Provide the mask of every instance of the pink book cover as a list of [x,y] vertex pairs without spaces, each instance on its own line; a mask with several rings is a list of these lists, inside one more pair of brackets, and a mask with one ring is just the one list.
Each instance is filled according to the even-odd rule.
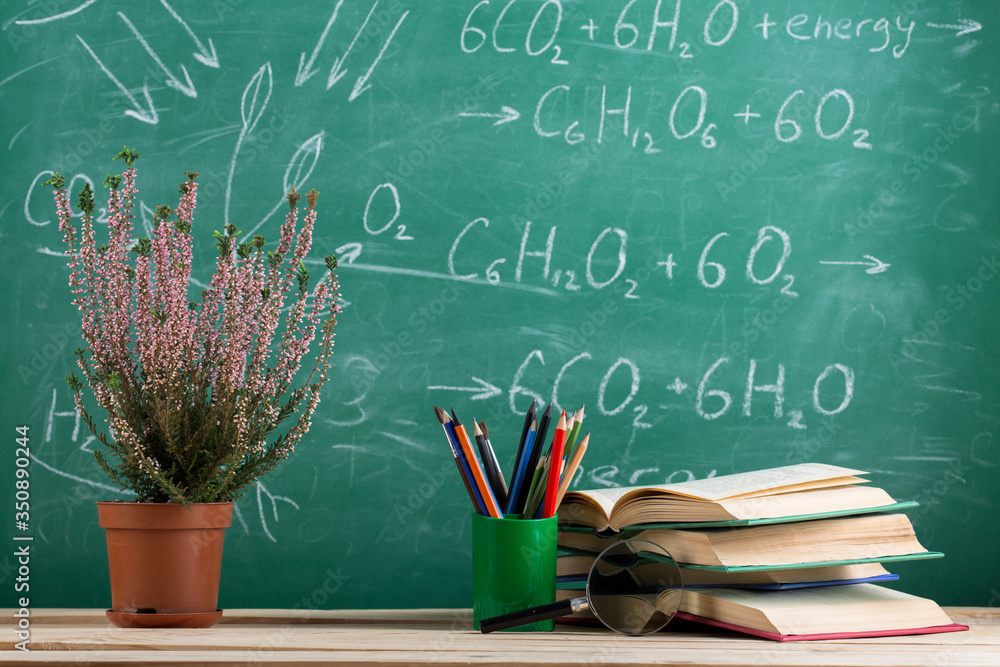
[[944,625],[919,628],[909,628],[873,631],[805,634],[799,635],[788,635],[760,630],[698,616],[686,612],[680,611],[676,613],[676,618],[710,625],[781,642],[829,640],[871,637],[899,636],[964,631],[968,630],[969,626],[955,623]]

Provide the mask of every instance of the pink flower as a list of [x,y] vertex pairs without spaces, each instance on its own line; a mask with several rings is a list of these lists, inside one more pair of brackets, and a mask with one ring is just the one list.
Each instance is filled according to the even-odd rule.
[[[71,291],[80,312],[85,349],[77,363],[98,405],[107,412],[107,431],[98,427],[86,409],[82,394],[84,383],[70,377],[78,410],[92,432],[119,460],[113,467],[99,451],[95,458],[116,482],[135,490],[142,500],[196,502],[233,499],[288,456],[307,431],[328,371],[339,297],[337,277],[330,271],[310,290],[303,262],[310,248],[316,217],[314,190],[309,196],[309,210],[299,231],[295,191],[275,251],[267,252],[262,237],[241,241],[231,224],[216,234],[217,267],[199,304],[189,303],[193,254],[193,231],[197,196],[196,174],[188,174],[176,210],[158,206],[152,238],[132,244],[134,203],[137,194],[134,161],[139,155],[126,149],[121,155],[129,166],[120,177],[108,177],[109,244],[98,247],[94,232],[92,196],[83,192],[84,217],[77,230],[61,177],[54,175],[56,211],[66,241]],[[294,388],[293,381],[317,338],[320,346],[305,384]],[[299,417],[284,431],[279,427],[295,413]],[[286,310],[285,301],[295,289],[294,299]]]

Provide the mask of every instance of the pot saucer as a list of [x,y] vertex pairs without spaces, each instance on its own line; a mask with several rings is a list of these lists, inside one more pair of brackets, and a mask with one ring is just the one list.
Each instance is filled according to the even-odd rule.
[[220,609],[210,612],[172,613],[156,613],[116,612],[110,609],[106,611],[106,615],[113,625],[123,628],[208,628],[217,623],[224,611]]

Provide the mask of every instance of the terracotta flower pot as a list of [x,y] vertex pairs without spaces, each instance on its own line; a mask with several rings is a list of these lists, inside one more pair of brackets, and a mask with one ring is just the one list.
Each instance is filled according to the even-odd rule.
[[190,511],[177,503],[97,502],[99,525],[106,530],[112,602],[112,608],[107,614],[112,623],[121,627],[211,627],[223,613],[217,607],[225,529],[231,525],[233,502],[192,504]]

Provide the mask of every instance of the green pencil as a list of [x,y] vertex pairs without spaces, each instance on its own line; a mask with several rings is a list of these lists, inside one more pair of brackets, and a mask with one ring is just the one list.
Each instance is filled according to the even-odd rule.
[[573,417],[574,422],[570,431],[567,437],[565,453],[565,459],[568,461],[572,459],[573,452],[578,439],[584,417],[584,410],[585,406],[581,406],[577,413]]

